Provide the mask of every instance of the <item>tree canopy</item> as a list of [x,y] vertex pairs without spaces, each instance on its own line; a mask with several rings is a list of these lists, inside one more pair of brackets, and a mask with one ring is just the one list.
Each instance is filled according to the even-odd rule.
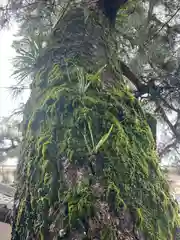
[[[180,111],[179,107],[179,42],[180,26],[179,22],[180,16],[179,12],[180,8],[178,1],[135,1],[131,0],[119,10],[115,30],[115,38],[118,39],[119,59],[119,63],[125,79],[134,90],[136,95],[141,101],[145,108],[156,116],[160,121],[165,123],[163,130],[166,134],[168,129],[169,134],[164,138],[162,137],[158,147],[161,158],[173,150],[178,150],[180,141],[179,132]],[[3,5],[0,10],[1,16],[1,26],[3,27],[15,20],[19,26],[19,31],[16,35],[21,38],[12,43],[18,54],[14,60],[14,75],[17,79],[19,86],[24,86],[28,87],[32,81],[34,72],[38,57],[42,56],[46,50],[56,46],[51,35],[57,35],[58,24],[62,14],[67,10],[70,3],[79,4],[80,1],[56,0],[58,1],[9,1],[7,5]],[[89,9],[85,8],[84,13],[87,19],[96,1],[89,1]]]

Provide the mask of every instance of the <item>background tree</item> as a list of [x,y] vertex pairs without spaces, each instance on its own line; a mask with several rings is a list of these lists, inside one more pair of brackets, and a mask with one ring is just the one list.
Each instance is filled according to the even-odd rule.
[[[59,12],[60,16],[52,29],[48,35],[46,45],[36,56],[34,68],[30,71],[32,81],[31,86],[32,92],[24,111],[23,150],[18,168],[19,174],[17,193],[15,197],[13,240],[22,237],[38,238],[48,236],[48,239],[64,237],[83,239],[84,234],[90,238],[95,237],[117,239],[130,237],[142,239],[142,235],[149,239],[171,239],[174,228],[177,224],[177,211],[176,206],[169,194],[167,185],[158,167],[153,140],[146,121],[146,117],[135,98],[126,90],[126,79],[134,85],[137,91],[136,96],[141,97],[145,109],[150,103],[152,108],[166,123],[178,142],[178,132],[175,127],[178,120],[177,116],[173,124],[166,115],[168,111],[178,112],[177,94],[172,83],[167,82],[175,76],[174,67],[178,62],[177,57],[170,54],[177,46],[174,38],[164,41],[169,30],[177,35],[177,29],[169,24],[171,20],[178,16],[178,2],[172,2],[144,2],[129,2],[124,9],[121,8],[115,31],[109,28],[108,21],[103,16],[95,2],[80,2],[70,1],[51,2],[51,10],[48,11],[50,2],[30,2],[32,3],[23,2],[15,9],[16,16],[24,23],[28,23],[25,17],[37,9],[43,8],[44,14],[50,13],[50,19],[57,19],[55,13]],[[153,14],[157,7],[164,7],[162,13],[166,22],[161,23],[157,14]],[[2,13],[7,16],[8,10],[2,8]],[[123,215],[125,224],[118,222]],[[37,36],[41,32],[37,27]],[[156,225],[157,215],[159,220]],[[171,14],[173,7],[175,11]]]

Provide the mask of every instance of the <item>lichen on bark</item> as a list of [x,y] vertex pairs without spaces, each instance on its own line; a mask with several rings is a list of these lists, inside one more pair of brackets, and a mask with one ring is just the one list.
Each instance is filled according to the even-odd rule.
[[[36,67],[38,70],[32,86],[32,94],[26,106],[24,118],[25,123],[21,157],[18,167],[18,186],[15,198],[13,231],[12,240],[37,239],[45,240],[66,239],[109,239],[140,239],[159,240],[172,239],[176,227],[178,223],[178,207],[170,195],[168,185],[158,165],[158,158],[156,152],[154,139],[145,114],[138,102],[129,91],[122,80],[121,73],[116,71],[115,65],[119,63],[113,47],[112,33],[106,27],[94,22],[94,18],[84,21],[83,6],[71,6],[58,26],[61,37],[58,41],[58,48],[45,52]],[[108,41],[104,40],[108,34]]]

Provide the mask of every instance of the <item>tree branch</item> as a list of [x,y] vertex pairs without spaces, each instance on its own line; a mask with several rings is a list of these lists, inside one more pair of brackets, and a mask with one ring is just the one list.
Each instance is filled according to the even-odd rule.
[[171,104],[169,104],[161,95],[160,98],[164,104],[164,106],[176,112],[176,113],[180,113],[180,110],[176,108]]
[[129,81],[131,81],[135,86],[139,92],[144,93],[146,93],[143,91],[146,91],[148,87],[147,86],[147,85],[141,83],[141,82],[137,77],[124,62],[120,61],[121,67],[122,72],[125,77],[129,79]]
[[178,143],[176,139],[171,143],[170,143],[164,147],[160,152],[159,150],[159,155],[161,159],[168,151],[170,151],[171,148],[175,148],[177,144]]
[[177,14],[180,10],[180,7],[178,8],[177,9],[171,17],[164,23],[156,33],[152,36],[151,37],[145,44],[146,44],[150,41],[154,39],[164,28],[164,27],[168,26],[168,25],[170,22]]
[[170,129],[174,135],[177,139],[179,141],[180,140],[180,136],[177,132],[176,129],[170,121],[167,116],[164,110],[159,103],[156,102],[158,109],[158,110],[161,115],[163,119],[168,125]]

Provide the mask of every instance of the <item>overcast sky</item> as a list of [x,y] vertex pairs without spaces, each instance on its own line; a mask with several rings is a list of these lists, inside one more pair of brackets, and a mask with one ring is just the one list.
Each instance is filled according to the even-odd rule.
[[25,101],[23,100],[27,97],[25,95],[20,98],[17,100],[12,99],[10,90],[6,88],[9,87],[15,84],[15,80],[11,77],[12,71],[13,73],[12,59],[15,55],[15,51],[14,50],[11,46],[12,43],[15,38],[13,35],[16,33],[17,29],[17,24],[16,26],[15,24],[11,26],[11,29],[5,29],[7,30],[0,31],[0,117],[10,115],[14,108],[17,108],[20,102]]
[[14,108],[14,103],[13,103],[8,90],[3,87],[8,87],[14,83],[13,79],[9,77],[11,76],[12,70],[11,60],[15,54],[15,53],[11,47],[11,46],[13,39],[13,32],[15,32],[15,30],[16,29],[12,28],[12,31],[8,30],[1,31],[0,34],[0,114],[1,116],[8,115],[11,110],[12,112],[13,106]]

